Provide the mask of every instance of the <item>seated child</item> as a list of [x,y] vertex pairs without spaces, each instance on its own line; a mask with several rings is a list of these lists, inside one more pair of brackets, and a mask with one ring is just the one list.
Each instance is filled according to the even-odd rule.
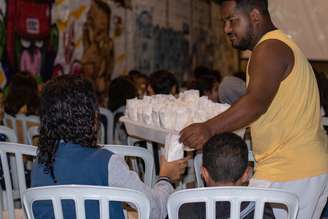
[[219,88],[219,84],[215,77],[211,75],[204,75],[206,76],[201,76],[195,81],[195,85],[194,89],[199,90],[200,96],[207,96],[209,100],[211,100],[214,102],[218,102],[219,98],[219,94],[218,92]]
[[[137,89],[132,82],[129,77],[125,76],[121,76],[114,79],[111,83],[109,87],[108,100],[108,108],[114,115],[114,121],[113,142],[114,144],[127,145],[128,143],[128,135],[126,131],[124,123],[120,122],[119,118],[124,115],[125,109],[126,101],[133,98],[138,97],[138,93]],[[106,129],[107,128],[105,125],[105,131]]]
[[147,94],[149,95],[162,94],[170,94],[174,96],[178,94],[179,92],[179,85],[177,80],[173,73],[170,72],[165,70],[161,70],[156,72],[155,72],[150,75],[149,82],[147,89]]
[[[202,176],[205,182],[206,186],[212,187],[219,186],[242,186],[247,183],[251,173],[251,169],[248,165],[248,151],[246,143],[237,135],[232,133],[224,133],[213,136],[203,147],[203,165],[201,170]],[[206,210],[205,203],[191,203],[182,205],[179,212],[179,219],[206,219]],[[225,219],[230,218],[230,206],[229,202],[216,202],[216,218]],[[243,219],[253,219],[254,215],[255,207],[254,203],[250,202],[242,202],[241,207],[241,213]],[[273,219],[274,217],[271,207],[266,203],[264,211],[264,219]]]

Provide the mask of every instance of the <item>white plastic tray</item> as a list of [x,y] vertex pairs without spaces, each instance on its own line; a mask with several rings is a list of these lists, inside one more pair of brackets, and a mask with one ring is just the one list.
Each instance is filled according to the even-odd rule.
[[179,133],[173,130],[169,130],[161,128],[149,126],[130,120],[127,116],[124,116],[120,118],[120,122],[124,122],[128,135],[134,137],[140,138],[149,141],[156,142],[161,144],[165,144],[165,138],[168,133],[177,134]]
[[[145,140],[154,142],[162,144],[165,144],[165,139],[166,135],[170,133],[173,134],[178,134],[178,132],[173,130],[169,130],[161,128],[149,126],[130,120],[127,116],[124,116],[120,118],[120,122],[124,122],[128,135],[134,137],[140,138]],[[245,132],[245,128],[237,130],[237,131],[233,132],[235,133],[243,138]]]

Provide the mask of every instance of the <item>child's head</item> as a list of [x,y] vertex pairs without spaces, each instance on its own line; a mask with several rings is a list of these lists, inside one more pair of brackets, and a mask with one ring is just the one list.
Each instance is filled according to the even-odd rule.
[[130,80],[132,81],[137,90],[139,97],[141,97],[145,95],[146,93],[148,82],[148,77],[144,74],[136,70],[131,70],[128,75],[129,75]]
[[134,98],[138,96],[138,93],[136,88],[129,78],[130,77],[124,76],[120,76],[112,81],[109,87],[108,102],[108,108],[113,112],[115,111],[126,104],[126,100]]
[[195,89],[200,91],[200,96],[206,96],[211,100],[214,102],[218,102],[219,96],[218,89],[219,91],[219,84],[215,77],[211,75],[206,75],[199,77],[195,83]]
[[19,72],[14,75],[11,82],[9,86],[7,97],[5,99],[5,112],[12,115],[19,113],[20,109],[25,105],[27,109],[25,114],[38,114],[39,109],[39,105],[38,86],[36,81],[34,77],[27,72]]
[[178,82],[176,78],[173,73],[170,72],[165,70],[161,70],[156,72],[155,72],[150,75],[150,82],[148,87],[147,90],[148,95],[163,94],[168,94],[177,95],[179,91],[179,87]]
[[231,133],[223,133],[214,136],[204,145],[203,150],[203,160],[202,175],[208,187],[209,186],[223,186],[221,185],[238,186],[243,185],[249,178],[250,173],[250,169],[248,166],[248,149],[246,144],[238,135]]

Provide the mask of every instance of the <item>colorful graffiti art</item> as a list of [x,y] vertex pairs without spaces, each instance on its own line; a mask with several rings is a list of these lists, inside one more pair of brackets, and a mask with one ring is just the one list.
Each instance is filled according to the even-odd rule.
[[45,1],[33,0],[8,0],[6,3],[6,12],[4,22],[0,27],[5,29],[5,38],[3,55],[1,58],[1,62],[7,78],[10,79],[12,75],[19,71],[26,71],[43,81],[45,81],[51,78],[54,60],[57,54],[58,46],[58,37],[59,33],[56,25],[51,23],[51,9],[53,2],[49,0]]
[[96,89],[98,96],[100,104],[104,103],[112,73],[114,65],[114,49],[113,42],[109,35],[110,31],[111,14],[111,10],[109,6],[104,2],[100,0],[96,0],[91,3],[90,8],[88,12],[87,19],[84,25],[83,30],[83,44],[84,50],[81,62],[83,70],[83,75],[91,81],[92,81]]

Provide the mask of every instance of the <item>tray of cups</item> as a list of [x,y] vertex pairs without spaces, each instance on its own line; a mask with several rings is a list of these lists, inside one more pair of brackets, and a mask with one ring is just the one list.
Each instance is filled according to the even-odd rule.
[[[168,134],[178,135],[179,133],[178,131],[165,129],[160,127],[155,127],[147,125],[146,124],[130,120],[127,116],[120,117],[120,121],[124,123],[128,134],[130,136],[140,138],[148,141],[155,142],[161,144],[165,144],[165,139]],[[245,133],[245,128],[244,128],[237,130],[233,133],[235,133],[243,138]],[[185,145],[185,150],[194,150],[190,148],[189,148]]]

